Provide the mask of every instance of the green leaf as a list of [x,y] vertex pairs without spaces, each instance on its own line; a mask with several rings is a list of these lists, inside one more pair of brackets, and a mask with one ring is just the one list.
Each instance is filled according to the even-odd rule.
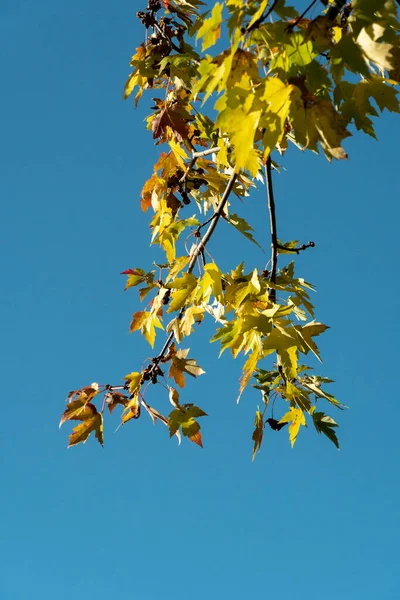
[[252,234],[253,228],[248,224],[246,220],[240,217],[236,214],[232,213],[226,219],[227,221],[248,239],[252,242],[262,250],[262,248],[258,242],[254,238]]
[[329,438],[339,450],[339,443],[334,428],[338,427],[337,423],[330,417],[326,415],[322,412],[313,412],[312,415],[313,421],[315,428],[319,434],[322,433]]
[[195,289],[197,285],[197,279],[192,274],[188,273],[184,273],[181,277],[174,279],[172,282],[168,283],[167,287],[173,290],[171,296],[171,301],[167,312],[170,313],[179,310],[184,307],[192,293]]
[[197,418],[208,415],[201,409],[191,404],[185,404],[171,412],[169,416],[169,429],[171,438],[180,428],[183,435],[194,441],[198,445],[202,447],[202,442],[200,433],[200,426],[196,419]]

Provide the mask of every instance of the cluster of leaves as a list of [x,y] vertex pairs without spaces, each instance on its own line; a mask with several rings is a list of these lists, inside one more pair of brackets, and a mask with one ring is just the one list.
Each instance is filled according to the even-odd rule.
[[[124,386],[93,385],[71,393],[61,421],[81,420],[71,435],[70,446],[85,441],[91,432],[103,443],[102,415],[106,404],[111,414],[117,404],[122,406],[122,424],[140,417],[142,406],[154,421],[160,420],[169,428],[170,436],[182,434],[201,446],[202,442],[198,418],[206,414],[194,404],[179,404],[179,395],[172,383],[183,389],[186,375],[196,377],[204,372],[186,350],[176,348],[208,314],[219,324],[211,342],[219,341],[222,351],[229,350],[233,357],[246,356],[239,388],[239,398],[254,376],[254,387],[262,392],[262,408],[256,409],[253,455],[261,448],[266,423],[276,432],[288,425],[290,443],[294,445],[300,429],[309,422],[338,447],[337,423],[316,405],[323,400],[336,409],[345,408],[325,389],[330,380],[310,373],[310,368],[301,363],[301,356],[312,355],[321,361],[315,339],[328,328],[316,321],[310,297],[311,285],[295,275],[294,262],[278,268],[279,254],[295,255],[315,245],[311,242],[299,245],[297,241],[281,242],[277,236],[272,176],[272,151],[283,157],[290,142],[303,151],[322,152],[328,160],[348,158],[342,142],[357,129],[375,138],[372,118],[384,110],[400,112],[396,87],[400,81],[399,19],[395,0],[354,0],[350,5],[341,0],[314,0],[302,13],[282,0],[225,0],[213,3],[212,9],[201,14],[201,0],[149,0],[146,8],[136,14],[145,27],[145,39],[131,59],[132,70],[124,89],[124,97],[134,96],[136,105],[145,91],[159,90],[146,123],[157,145],[166,145],[154,166],[153,174],[144,184],[140,200],[142,210],[154,212],[150,223],[151,241],[165,252],[165,263],[150,271],[137,267],[126,270],[126,289],[138,287],[140,300],[151,298],[144,309],[133,314],[130,331],[140,331],[153,349],[159,329],[168,333],[160,352],[141,371],[127,374]],[[267,184],[273,252],[267,265],[256,265],[247,272],[243,263],[223,273],[205,248],[222,218],[258,246],[248,221],[231,210],[235,197],[244,199],[259,180]],[[147,403],[145,397],[149,384],[162,384],[174,409],[165,417]],[[102,410],[98,412],[92,401],[99,392],[104,394]],[[273,418],[277,399],[284,408],[280,419]],[[201,41],[201,54],[195,52],[195,40]],[[270,371],[263,368],[270,359]],[[207,108],[213,98],[212,111]]]

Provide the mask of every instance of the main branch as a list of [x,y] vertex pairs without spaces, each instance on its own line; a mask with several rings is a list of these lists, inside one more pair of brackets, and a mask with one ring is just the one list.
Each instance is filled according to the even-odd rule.
[[[271,238],[271,268],[269,278],[271,283],[275,285],[276,278],[278,255],[278,243],[276,219],[275,204],[272,177],[272,165],[271,158],[269,155],[265,169],[268,200],[268,206],[270,218]],[[270,298],[275,304],[276,300],[276,291],[273,287],[270,292]]]

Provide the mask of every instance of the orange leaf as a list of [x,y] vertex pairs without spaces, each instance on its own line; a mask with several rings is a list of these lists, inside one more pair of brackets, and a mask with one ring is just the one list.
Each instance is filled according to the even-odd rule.
[[190,441],[194,442],[196,444],[202,448],[203,448],[202,439],[202,437],[200,431],[198,431],[198,432],[191,436],[189,436]]

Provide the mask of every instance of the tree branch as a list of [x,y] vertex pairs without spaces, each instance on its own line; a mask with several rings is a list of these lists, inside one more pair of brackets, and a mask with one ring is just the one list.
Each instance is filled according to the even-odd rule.
[[[269,275],[270,282],[274,284],[276,280],[277,265],[278,257],[278,244],[276,218],[275,205],[272,178],[272,165],[271,158],[269,155],[265,168],[266,179],[268,199],[268,206],[270,218],[271,236],[271,269]],[[271,302],[276,302],[276,290],[271,288],[270,293]]]
[[[220,203],[216,211],[213,216],[209,227],[198,245],[195,249],[192,255],[189,263],[187,273],[192,273],[198,258],[204,251],[205,247],[212,235],[222,214],[237,177],[237,173],[233,172],[226,187]],[[171,332],[157,357],[152,359],[153,364],[150,370],[149,369],[150,374],[155,372],[158,366],[168,349],[174,338],[174,333]],[[211,150],[216,150],[215,148],[208,151],[201,152],[195,154],[202,155],[206,155],[205,153],[211,153]],[[179,313],[178,318],[182,317],[185,311],[184,306]]]

